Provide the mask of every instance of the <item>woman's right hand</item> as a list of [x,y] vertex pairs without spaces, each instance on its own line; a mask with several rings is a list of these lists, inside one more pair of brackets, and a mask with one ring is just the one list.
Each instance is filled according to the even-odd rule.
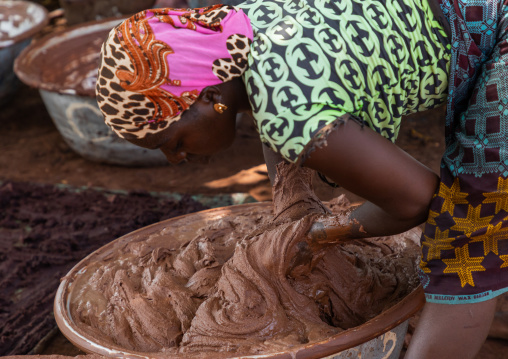
[[[309,230],[307,236],[307,240],[311,248],[316,249],[321,248],[328,245],[332,245],[354,239],[367,236],[365,231],[362,231],[361,225],[355,220],[349,217],[350,212],[346,213],[321,215],[316,218],[316,219]],[[363,233],[365,236],[361,235]]]

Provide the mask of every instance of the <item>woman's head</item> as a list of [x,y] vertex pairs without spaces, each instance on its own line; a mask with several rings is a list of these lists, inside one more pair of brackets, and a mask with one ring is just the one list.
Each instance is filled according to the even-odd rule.
[[[216,86],[205,87],[200,94],[196,102],[182,114],[181,119],[175,122],[165,129],[149,134],[142,138],[128,140],[139,146],[151,149],[160,149],[165,155],[169,162],[176,164],[185,160],[194,161],[201,161],[213,154],[230,146],[235,138],[236,120],[238,105],[234,99],[239,98],[235,95],[241,91],[245,91],[243,84],[239,78]],[[226,102],[229,106],[220,108]]]
[[[216,5],[211,7],[198,9],[154,9],[141,12],[123,22],[111,31],[103,46],[97,86],[97,100],[106,122],[118,135],[136,144],[142,145],[148,141],[142,139],[164,137],[161,133],[170,134],[172,129],[178,130],[178,124],[188,109],[199,99],[203,99],[203,90],[218,87],[242,75],[247,66],[247,56],[252,38],[252,31],[249,20],[242,11],[232,7]],[[221,97],[207,95],[206,99],[217,100]],[[195,132],[202,131],[198,127]]]

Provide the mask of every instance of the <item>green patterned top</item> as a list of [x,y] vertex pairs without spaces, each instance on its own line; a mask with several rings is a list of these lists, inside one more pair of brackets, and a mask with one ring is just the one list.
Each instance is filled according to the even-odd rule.
[[240,5],[250,19],[253,27],[254,37],[249,56],[249,67],[243,77],[261,140],[289,161],[295,162],[305,155],[305,149],[319,131],[345,114],[355,115],[384,137],[394,142],[399,132],[401,116],[438,106],[446,100],[450,57],[449,40],[426,0],[292,0],[248,0]]

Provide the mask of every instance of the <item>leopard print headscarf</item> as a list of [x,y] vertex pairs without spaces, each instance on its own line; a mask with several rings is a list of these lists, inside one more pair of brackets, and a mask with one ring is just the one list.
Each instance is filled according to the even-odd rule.
[[96,89],[97,100],[106,122],[116,134],[125,139],[140,139],[151,133],[155,133],[165,129],[181,118],[182,113],[192,105],[205,87],[219,84],[241,76],[247,67],[247,57],[253,35],[249,20],[242,10],[229,6],[215,5],[206,8],[190,9],[173,9],[169,8],[145,10],[124,21],[112,30],[103,45]]

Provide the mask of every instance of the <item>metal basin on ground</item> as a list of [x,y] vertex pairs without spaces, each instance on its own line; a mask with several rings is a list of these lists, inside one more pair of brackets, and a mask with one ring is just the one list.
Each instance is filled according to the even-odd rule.
[[[149,353],[130,351],[117,346],[105,346],[100,344],[81,330],[69,310],[76,295],[73,291],[75,284],[84,278],[87,266],[104,258],[112,258],[119,247],[125,250],[130,242],[135,242],[154,234],[161,233],[171,234],[173,244],[182,245],[194,238],[196,231],[212,221],[217,220],[230,216],[236,216],[254,211],[263,211],[270,213],[272,204],[268,202],[223,207],[177,217],[148,226],[121,237],[91,254],[80,262],[65,276],[60,285],[55,298],[54,307],[55,318],[60,330],[74,345],[88,353],[94,353],[110,357],[133,358],[171,358],[167,354]],[[410,317],[420,310],[425,301],[421,285],[395,305],[362,325],[347,330],[324,340],[294,347],[287,351],[268,353],[262,355],[242,356],[242,358],[298,359],[305,358],[317,358],[340,359],[344,358],[381,359],[398,359],[402,348]]]
[[15,91],[20,84],[13,70],[13,65],[16,58],[24,48],[28,46],[33,36],[41,30],[48,22],[48,13],[45,8],[35,3],[28,1],[6,1],[0,0],[0,103],[4,103]]
[[90,160],[104,163],[129,166],[150,166],[167,165],[167,160],[161,152],[144,149],[119,138],[104,122],[102,114],[95,100],[95,89],[100,51],[103,42],[112,28],[123,20],[116,18],[100,21],[95,21],[79,25],[48,35],[25,48],[15,61],[14,70],[18,77],[26,84],[39,89],[42,98],[51,117],[67,144],[77,153]]

